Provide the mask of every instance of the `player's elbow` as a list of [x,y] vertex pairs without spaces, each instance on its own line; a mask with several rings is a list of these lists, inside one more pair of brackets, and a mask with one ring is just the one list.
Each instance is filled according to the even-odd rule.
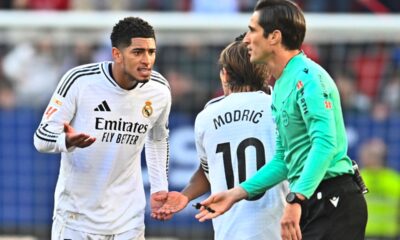
[[39,140],[36,134],[37,133],[35,133],[33,137],[33,143],[36,150],[40,152],[44,152],[42,151],[44,150],[42,144],[40,142],[40,138]]
[[39,152],[44,153],[49,152],[50,149],[49,148],[48,144],[46,144],[44,140],[40,139],[37,135],[37,133],[35,133],[33,138],[33,142],[35,149]]

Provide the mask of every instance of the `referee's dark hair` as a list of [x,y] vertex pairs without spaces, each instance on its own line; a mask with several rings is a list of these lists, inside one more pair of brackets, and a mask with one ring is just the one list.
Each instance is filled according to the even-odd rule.
[[264,90],[265,83],[269,77],[269,73],[265,64],[257,64],[251,63],[246,45],[242,42],[240,37],[237,37],[234,42],[230,44],[221,52],[220,57],[218,62],[220,69],[224,68],[228,75],[228,87],[232,92],[251,91]]
[[263,28],[264,32],[264,37],[268,37],[269,34],[276,30],[280,31],[282,35],[282,42],[285,47],[289,50],[293,50],[300,49],[305,37],[306,29],[306,25],[304,15],[302,11],[297,4],[289,0],[259,0],[253,10],[259,12],[259,20],[258,24]]
[[121,48],[128,47],[131,43],[131,38],[151,38],[155,39],[155,33],[153,27],[149,23],[142,19],[138,17],[126,17],[118,22],[113,28],[110,38],[111,38],[112,47]]

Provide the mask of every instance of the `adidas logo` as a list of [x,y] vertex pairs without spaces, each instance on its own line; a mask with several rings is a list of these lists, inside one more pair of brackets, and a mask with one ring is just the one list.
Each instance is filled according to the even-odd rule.
[[102,103],[98,105],[99,106],[95,108],[94,111],[100,111],[104,112],[105,111],[110,112],[111,110],[106,101],[104,101],[106,100],[102,101]]

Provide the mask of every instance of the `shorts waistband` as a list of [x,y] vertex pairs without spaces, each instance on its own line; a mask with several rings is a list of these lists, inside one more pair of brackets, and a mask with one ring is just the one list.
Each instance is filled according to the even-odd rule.
[[354,185],[348,183],[356,182],[354,182],[353,175],[348,174],[344,174],[344,175],[337,176],[329,179],[323,180],[319,185],[316,190],[317,191],[330,191],[339,188],[347,187],[351,187]]

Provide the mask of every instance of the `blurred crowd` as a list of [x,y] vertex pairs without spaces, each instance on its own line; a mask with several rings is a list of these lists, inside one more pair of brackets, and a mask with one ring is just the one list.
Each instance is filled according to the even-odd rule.
[[[104,0],[2,0],[0,3],[0,8],[4,9],[31,10],[59,10],[63,11],[74,10],[94,11],[103,10],[124,10],[128,11],[132,10],[147,11],[182,11],[205,12],[251,12],[257,0],[219,0],[217,5],[214,0],[172,0],[168,1],[160,0],[116,0],[112,1]],[[387,13],[400,11],[400,5],[399,1],[389,0],[338,0],[332,1],[310,0],[295,0],[302,8],[306,12],[370,12]]]
[[[302,49],[307,55],[324,66],[334,78],[342,95],[342,104],[344,112],[371,113],[377,118],[385,118],[391,114],[400,113],[400,45],[384,43],[371,43],[369,44],[325,44],[319,45],[305,44]],[[70,46],[55,45],[50,39],[46,37],[36,43],[24,42],[13,45],[0,45],[0,108],[12,108],[16,106],[25,106],[44,107],[61,76],[69,69],[78,65],[94,62],[111,60],[109,43],[97,45],[82,41],[77,41]],[[195,42],[185,45],[162,45],[158,47],[157,54],[156,68],[166,76],[172,87],[175,110],[197,113],[208,99],[221,94],[219,87],[217,59],[222,46],[207,46]],[[184,100],[191,95],[190,101]]]

